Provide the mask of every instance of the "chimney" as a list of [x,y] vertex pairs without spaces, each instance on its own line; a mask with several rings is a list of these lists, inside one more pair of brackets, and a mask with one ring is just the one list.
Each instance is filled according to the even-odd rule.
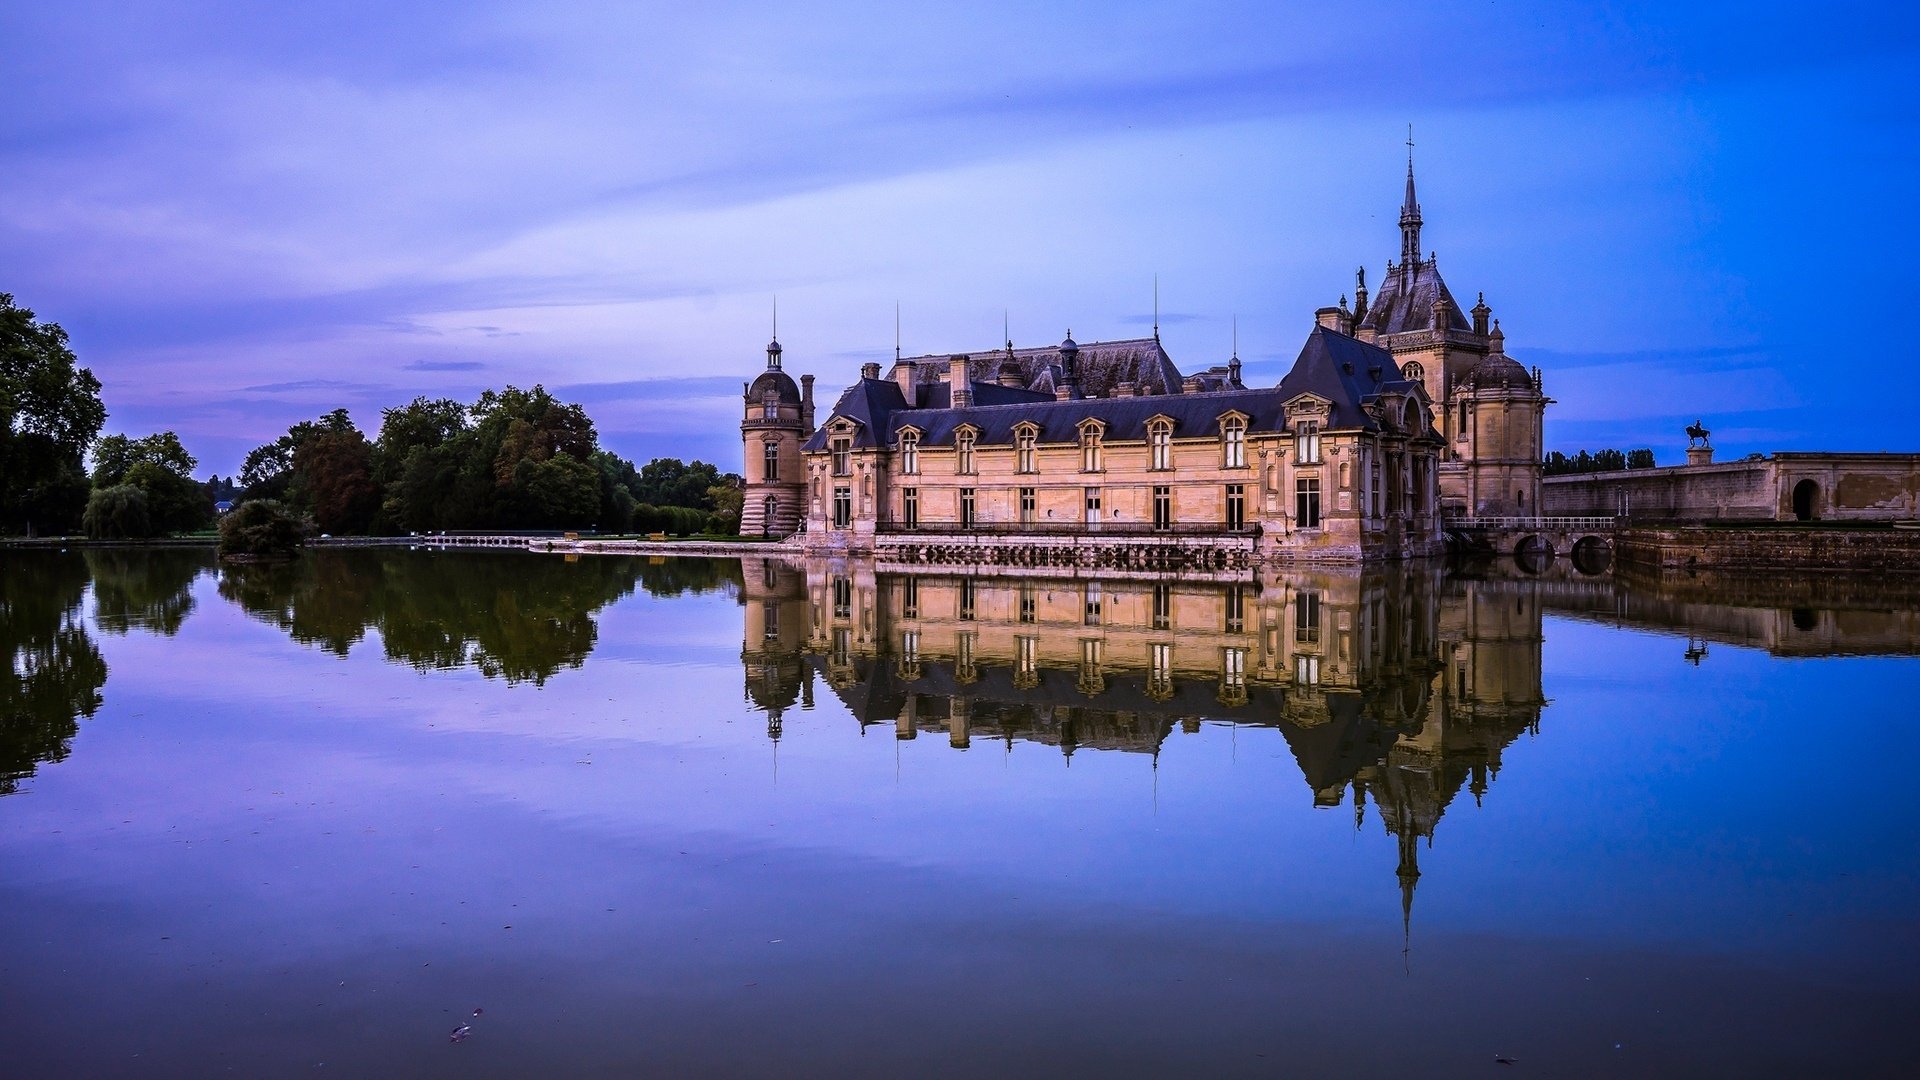
[[1135,391],[1134,384],[1130,381],[1120,381],[1115,384],[1112,392],[1112,396],[1118,398],[1130,398],[1135,396]]
[[1069,382],[1064,381],[1056,386],[1055,393],[1056,400],[1064,401],[1072,399],[1075,395],[1075,391],[1073,385]]
[[1203,382],[1200,376],[1195,375],[1193,376],[1188,376],[1182,381],[1181,393],[1198,393],[1202,391],[1203,387]]
[[973,405],[972,388],[970,369],[970,356],[963,354],[955,354],[949,358],[950,405],[954,408],[968,408]]
[[813,388],[815,377],[811,374],[802,374],[801,379],[802,400],[801,417],[803,426],[807,432],[811,433],[814,427],[814,415]]
[[877,362],[869,362],[862,365],[861,372],[862,379],[879,379],[880,367]]
[[1318,308],[1315,313],[1316,324],[1320,327],[1338,332],[1343,332],[1342,325],[1344,313],[1340,307],[1334,306]]
[[914,360],[897,360],[892,373],[908,408],[918,408],[917,395],[918,389],[916,379],[917,366]]

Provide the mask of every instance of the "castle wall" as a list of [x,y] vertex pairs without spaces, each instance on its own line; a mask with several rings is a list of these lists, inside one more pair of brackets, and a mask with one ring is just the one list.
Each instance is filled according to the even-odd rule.
[[1542,511],[1549,516],[1626,516],[1638,521],[1790,520],[1899,520],[1920,517],[1920,454],[1780,453],[1761,459],[1700,466],[1684,466],[1548,477],[1542,481]]

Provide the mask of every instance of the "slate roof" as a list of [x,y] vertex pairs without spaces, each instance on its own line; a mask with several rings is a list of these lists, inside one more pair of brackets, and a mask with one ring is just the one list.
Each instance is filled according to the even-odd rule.
[[[924,385],[929,407],[909,409],[897,383],[886,379],[863,379],[846,390],[826,422],[845,416],[858,422],[854,447],[893,446],[898,429],[908,423],[922,430],[922,446],[951,445],[962,424],[977,428],[981,445],[1012,443],[1015,426],[1026,421],[1038,424],[1040,443],[1077,443],[1080,423],[1092,418],[1104,422],[1108,440],[1144,441],[1148,421],[1162,414],[1173,421],[1176,438],[1216,432],[1221,415],[1234,410],[1248,416],[1250,433],[1285,429],[1284,404],[1305,393],[1330,401],[1333,410],[1326,430],[1380,430],[1380,424],[1365,408],[1382,394],[1419,394],[1419,384],[1402,379],[1390,352],[1340,333],[1315,326],[1288,374],[1277,387],[1129,397],[1093,397],[1061,401],[989,383],[974,382],[976,405],[961,410],[947,407],[947,387]],[[811,451],[826,447],[825,423],[802,448]]]
[[801,402],[801,394],[794,380],[782,370],[769,368],[755,378],[744,395],[749,402],[758,403],[764,401],[765,390],[771,389],[775,391],[779,401],[788,403],[797,404]]
[[1383,334],[1432,329],[1432,305],[1437,295],[1447,303],[1446,327],[1469,332],[1472,327],[1438,273],[1436,260],[1428,259],[1408,268],[1393,268],[1383,279],[1378,295],[1371,298],[1361,324]]
[[[1078,387],[1089,396],[1109,396],[1118,382],[1133,382],[1137,394],[1165,394],[1179,391],[1183,378],[1156,338],[1079,343],[1076,363]],[[1061,346],[1012,349],[1012,361],[1024,387],[1052,395],[1062,375]],[[1008,350],[1003,347],[970,353],[973,379],[994,382],[1008,359]],[[951,353],[905,358],[916,364],[916,381],[922,384],[946,382]]]

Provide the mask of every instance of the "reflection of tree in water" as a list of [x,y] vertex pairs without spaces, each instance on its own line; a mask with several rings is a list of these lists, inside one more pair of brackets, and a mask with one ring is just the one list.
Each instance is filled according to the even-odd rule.
[[19,781],[31,776],[39,763],[65,759],[80,716],[91,716],[103,701],[100,692],[107,678],[107,665],[85,629],[79,610],[88,579],[87,562],[76,555],[11,551],[0,563],[0,648],[10,659],[9,676],[0,680],[0,796],[14,792]]
[[650,596],[667,598],[689,593],[704,593],[731,588],[737,593],[742,581],[741,561],[736,559],[688,558],[659,558],[640,561],[640,585]]
[[342,656],[370,630],[378,630],[387,658],[427,671],[473,666],[487,676],[541,684],[560,669],[580,667],[597,642],[596,611],[633,591],[643,572],[637,559],[609,558],[568,561],[552,556],[491,553],[429,553],[374,549],[319,551],[288,563],[223,566],[220,594],[252,615],[288,632],[295,640]]
[[172,637],[195,606],[190,586],[199,575],[217,565],[213,552],[206,548],[173,549],[93,548],[84,551],[85,564],[93,579],[96,624],[103,632],[123,634],[140,627]]

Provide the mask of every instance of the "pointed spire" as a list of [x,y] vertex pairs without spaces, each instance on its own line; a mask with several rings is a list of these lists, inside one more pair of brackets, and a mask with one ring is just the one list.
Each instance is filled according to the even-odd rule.
[[1420,874],[1417,863],[1418,837],[1409,827],[1403,831],[1399,837],[1400,859],[1396,874],[1400,884],[1403,915],[1403,952],[1410,950],[1410,922],[1415,890]]
[[1157,272],[1154,276],[1153,295],[1153,337],[1157,343],[1160,336],[1158,318],[1159,309],[1158,298],[1158,279]]
[[1419,205],[1416,196],[1413,163],[1413,151],[1414,141],[1410,123],[1407,142],[1408,152],[1408,167],[1403,205],[1400,217],[1400,225],[1403,237],[1401,256],[1401,268],[1403,272],[1418,266],[1421,260],[1420,232],[1422,223]]
[[773,336],[767,348],[767,365],[769,369],[779,369],[781,365],[781,357],[782,349],[777,338],[777,295],[773,297],[772,320]]
[[896,364],[900,361],[902,352],[901,345],[901,326],[900,303],[896,300]]

